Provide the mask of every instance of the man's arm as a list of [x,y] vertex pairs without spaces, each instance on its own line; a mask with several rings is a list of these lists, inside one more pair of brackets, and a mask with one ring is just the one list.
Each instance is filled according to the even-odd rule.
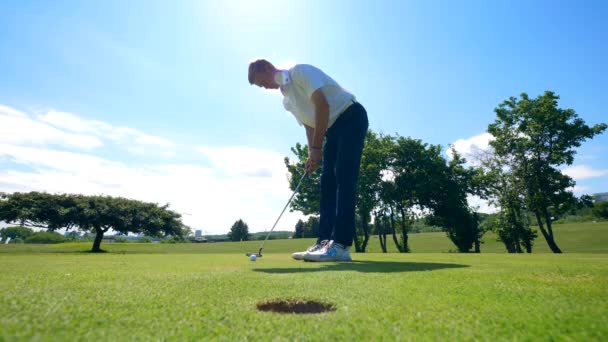
[[[322,146],[326,131],[328,126],[329,116],[329,105],[326,98],[320,89],[316,89],[312,94],[311,99],[315,107],[315,126],[313,134],[312,139],[310,139],[310,147],[320,149]],[[307,132],[308,135],[308,129]]]
[[310,127],[305,124],[304,125],[306,132],[306,133],[309,149],[311,146],[314,133],[314,128]]

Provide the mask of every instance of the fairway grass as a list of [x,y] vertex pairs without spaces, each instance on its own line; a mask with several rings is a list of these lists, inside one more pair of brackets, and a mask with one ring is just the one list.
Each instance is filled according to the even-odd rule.
[[[252,263],[242,253],[143,253],[0,253],[0,341],[57,340],[115,341],[192,340],[421,340],[606,340],[608,336],[608,259],[605,254],[523,255],[491,254],[356,254],[353,263],[307,263],[290,259],[289,254],[270,253]],[[256,311],[256,304],[273,299],[303,299],[335,304],[336,312],[309,315],[281,314]]]
[[[242,242],[198,243],[177,244],[145,243],[102,243],[101,248],[113,253],[242,253],[257,253],[262,241],[244,241]],[[554,225],[554,233],[559,247],[566,253],[608,253],[608,222],[595,222]],[[454,252],[456,248],[443,231],[434,233],[409,234],[409,243],[412,253],[441,253]],[[53,245],[16,244],[0,245],[0,253],[69,253],[90,251],[93,242],[81,242],[79,243],[65,243]],[[285,239],[281,240],[268,240],[262,253],[291,253],[297,251],[304,250],[313,243],[315,239]],[[489,232],[482,238],[481,253],[506,253],[505,245],[497,241],[495,233]],[[540,233],[534,244],[533,253],[551,253],[544,239]],[[371,236],[366,252],[377,253],[381,252],[378,236]],[[388,253],[393,253],[397,252],[391,236],[387,236]]]

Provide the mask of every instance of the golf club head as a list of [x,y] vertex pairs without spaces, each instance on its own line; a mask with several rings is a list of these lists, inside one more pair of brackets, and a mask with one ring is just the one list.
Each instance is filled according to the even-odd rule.
[[261,250],[262,252],[262,248],[260,248],[259,252],[257,254],[255,253],[246,253],[246,256],[250,257],[251,255],[255,255],[258,257],[262,257]]

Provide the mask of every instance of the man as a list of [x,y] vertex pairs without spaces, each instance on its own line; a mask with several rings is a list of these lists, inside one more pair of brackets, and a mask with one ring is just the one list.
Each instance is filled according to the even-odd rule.
[[319,238],[317,242],[306,251],[292,254],[293,259],[312,261],[351,261],[349,249],[352,244],[355,231],[355,212],[356,188],[364,142],[368,126],[367,113],[363,106],[357,102],[354,95],[344,89],[335,81],[319,69],[311,65],[299,64],[288,70],[276,69],[268,60],[260,59],[249,64],[248,78],[250,83],[268,89],[280,89],[284,97],[283,102],[284,107],[293,114],[300,125],[305,127],[309,150],[309,157],[306,163],[306,171],[312,174],[322,164]]

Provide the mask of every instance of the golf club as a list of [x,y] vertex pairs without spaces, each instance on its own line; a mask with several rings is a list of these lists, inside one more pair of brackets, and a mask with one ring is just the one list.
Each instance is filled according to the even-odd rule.
[[297,192],[299,188],[307,173],[307,171],[305,171],[297,185],[293,193],[277,219],[271,229],[262,243],[257,254],[253,253],[246,253],[247,257],[248,256],[256,255],[256,257],[262,257],[262,252],[265,243],[268,239],[270,235],[275,228],[281,217],[288,206]]

